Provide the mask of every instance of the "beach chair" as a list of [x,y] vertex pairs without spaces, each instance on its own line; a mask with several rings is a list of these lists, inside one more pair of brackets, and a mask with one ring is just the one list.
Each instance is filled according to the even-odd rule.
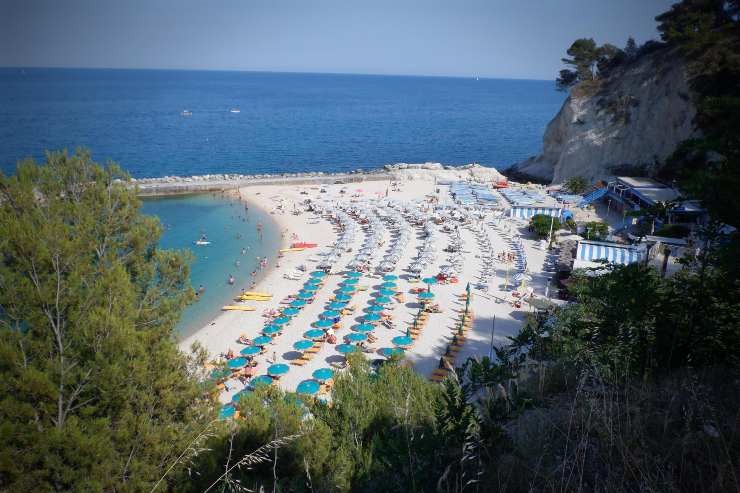
[[291,361],[291,364],[297,366],[301,366],[305,365],[308,361],[308,360],[301,357],[302,358],[298,358]]

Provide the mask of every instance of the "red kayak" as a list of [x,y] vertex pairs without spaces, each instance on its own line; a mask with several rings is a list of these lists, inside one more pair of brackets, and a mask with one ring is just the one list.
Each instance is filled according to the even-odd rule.
[[293,243],[290,248],[314,248],[318,246],[316,243],[296,242],[298,243]]

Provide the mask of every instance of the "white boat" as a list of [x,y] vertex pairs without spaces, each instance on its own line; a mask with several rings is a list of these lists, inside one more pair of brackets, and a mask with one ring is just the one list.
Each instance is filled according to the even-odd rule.
[[201,246],[210,245],[211,243],[210,241],[198,240],[194,242],[195,244],[196,245]]
[[181,112],[181,116],[185,117],[192,116],[192,111],[188,110],[184,110]]
[[230,111],[230,113],[240,113],[240,109],[238,108],[231,108]]

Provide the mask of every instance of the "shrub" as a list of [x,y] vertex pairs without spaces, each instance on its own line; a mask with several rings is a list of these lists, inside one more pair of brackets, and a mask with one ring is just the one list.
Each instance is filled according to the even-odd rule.
[[656,232],[655,235],[658,236],[674,238],[683,238],[689,235],[691,229],[686,226],[682,225],[675,224],[677,225],[666,225]]
[[543,237],[548,236],[552,226],[552,231],[554,232],[561,228],[561,224],[558,218],[554,218],[548,215],[542,214],[537,214],[531,217],[529,229],[534,232],[539,236]]
[[580,194],[586,191],[588,184],[587,180],[581,176],[574,176],[565,181],[564,188],[570,192],[576,194]]

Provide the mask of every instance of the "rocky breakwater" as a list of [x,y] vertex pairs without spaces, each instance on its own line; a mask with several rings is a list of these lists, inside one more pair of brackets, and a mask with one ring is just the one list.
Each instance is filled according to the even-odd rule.
[[132,184],[137,186],[141,195],[160,195],[184,193],[192,193],[227,190],[242,187],[261,185],[343,183],[347,183],[371,180],[394,180],[398,181],[421,180],[469,180],[481,182],[498,181],[505,178],[496,169],[473,164],[461,166],[447,166],[437,163],[409,164],[405,163],[397,163],[377,169],[359,169],[344,173],[331,173],[317,172],[244,175],[240,174],[217,174],[182,177],[178,176],[132,179]]
[[685,63],[673,49],[661,48],[615,68],[606,79],[576,85],[556,116],[548,125],[544,134],[542,154],[513,165],[510,170],[515,177],[524,176],[560,184],[572,176],[582,176],[592,182],[621,174],[650,174],[656,164],[671,154],[680,142],[697,134],[693,121],[696,113],[688,85]]

